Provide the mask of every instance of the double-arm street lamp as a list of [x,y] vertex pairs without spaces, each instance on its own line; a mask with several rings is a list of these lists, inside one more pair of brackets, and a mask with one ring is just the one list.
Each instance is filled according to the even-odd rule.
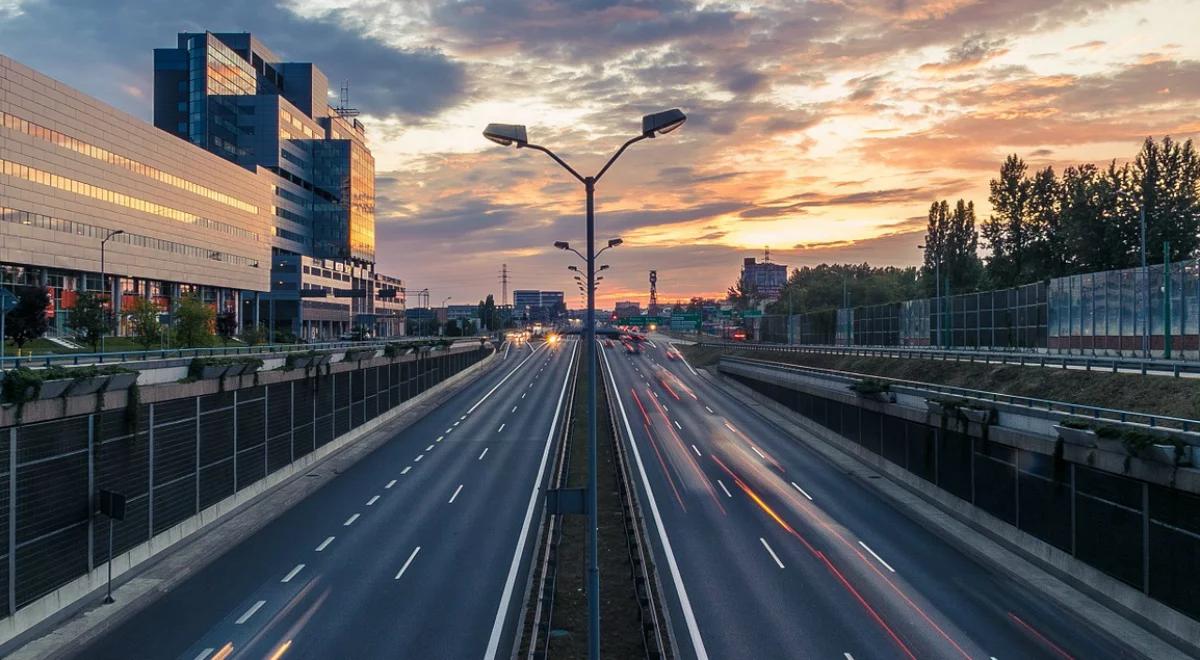
[[[124,230],[112,230],[102,239],[100,244],[101,254],[100,264],[101,288],[105,292],[105,296],[110,302],[111,311],[115,314],[115,301],[112,296],[112,289],[107,286],[107,280],[105,264],[105,247],[107,242],[118,235],[125,234]],[[101,353],[105,352],[105,338],[107,327],[102,327],[100,331],[100,345]],[[106,314],[106,324],[110,320]]]
[[[556,247],[574,252],[587,262],[587,308],[584,337],[586,345],[588,412],[588,479],[586,501],[588,520],[588,563],[586,587],[589,615],[589,657],[593,660],[599,659],[599,593],[597,496],[596,395],[595,298],[596,256],[594,230],[594,199],[595,185],[629,146],[642,140],[671,132],[680,127],[686,120],[686,115],[677,108],[643,116],[641,134],[626,141],[594,176],[583,176],[549,149],[529,142],[525,125],[489,124],[483,132],[484,137],[500,145],[532,149],[543,152],[584,185],[586,196],[586,256],[574,250],[566,242],[555,242]],[[611,239],[605,249],[609,249],[621,243],[621,239]]]

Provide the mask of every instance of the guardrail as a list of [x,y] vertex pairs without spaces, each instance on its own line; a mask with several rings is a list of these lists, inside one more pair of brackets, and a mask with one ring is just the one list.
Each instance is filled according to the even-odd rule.
[[1176,428],[1183,431],[1200,431],[1200,421],[1155,414],[1115,409],[978,390],[967,388],[900,379],[883,376],[734,356],[725,355],[720,359],[755,366],[763,366],[781,370],[832,377],[848,383],[856,382],[865,378],[885,382],[892,386],[891,391],[922,396],[930,392],[972,399],[1002,403],[1051,412],[1059,412],[1073,416],[1145,424],[1151,427]]
[[897,359],[927,359],[959,362],[1082,369],[1089,371],[1104,371],[1147,374],[1169,374],[1175,376],[1200,374],[1200,362],[1193,361],[1051,354],[1032,352],[1005,352],[990,350],[934,349],[923,347],[849,347],[841,346],[711,341],[700,339],[696,344],[734,349],[784,353],[824,354],[863,357],[883,357]]
[[246,345],[198,348],[183,348],[140,351],[111,351],[100,353],[64,353],[29,356],[6,356],[0,359],[0,371],[20,367],[73,366],[99,364],[110,364],[195,357],[206,357],[248,355],[265,355],[314,350],[335,350],[349,348],[381,348],[391,343],[411,343],[447,339],[457,343],[463,341],[478,341],[481,337],[405,337],[387,340],[322,342],[314,343]]

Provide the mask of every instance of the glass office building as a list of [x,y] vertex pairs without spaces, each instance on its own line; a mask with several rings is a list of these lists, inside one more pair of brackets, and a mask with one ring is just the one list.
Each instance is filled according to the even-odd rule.
[[[338,337],[361,325],[376,335],[392,334],[398,326],[394,299],[381,304],[376,290],[397,290],[402,307],[404,289],[399,280],[375,273],[374,160],[366,141],[365,128],[352,109],[330,107],[328,80],[312,63],[284,62],[249,33],[205,33],[178,33],[176,48],[155,49],[154,125],[258,174],[272,189],[272,286],[260,312],[275,328],[308,339]],[[334,289],[315,279],[308,282],[302,258],[337,262],[349,279]],[[300,296],[314,296],[315,287],[330,289],[329,300],[323,302]],[[332,319],[344,307],[345,315]]]

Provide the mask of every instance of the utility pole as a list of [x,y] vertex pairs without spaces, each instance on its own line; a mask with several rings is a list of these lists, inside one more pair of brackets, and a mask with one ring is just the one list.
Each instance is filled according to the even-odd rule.
[[658,316],[658,308],[656,287],[657,281],[657,270],[649,270],[649,282],[650,286],[649,293],[649,299],[647,315],[652,316]]
[[502,291],[501,306],[503,307],[507,305],[507,296],[509,277],[508,278],[507,264],[502,264],[502,269],[500,279],[502,286]]
[[1145,291],[1145,307],[1143,319],[1142,350],[1144,359],[1149,357],[1149,330],[1151,305],[1150,300],[1151,296],[1147,258],[1146,234],[1147,235],[1144,204],[1139,210],[1140,236],[1141,268]]

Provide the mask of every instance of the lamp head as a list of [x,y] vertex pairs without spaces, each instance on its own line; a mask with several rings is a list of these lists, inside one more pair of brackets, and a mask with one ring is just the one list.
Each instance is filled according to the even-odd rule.
[[618,246],[622,244],[623,240],[619,238],[608,239],[607,246],[610,248]]
[[566,250],[570,249],[570,245],[569,242],[563,241],[555,241],[553,246],[559,249]]
[[525,146],[528,143],[526,129],[524,125],[516,125],[491,123],[487,126],[483,132],[484,137],[498,144],[505,146],[516,144],[518,148]]
[[668,133],[680,127],[686,120],[686,115],[680,110],[676,108],[643,116],[643,127],[642,132],[643,136],[651,138]]

